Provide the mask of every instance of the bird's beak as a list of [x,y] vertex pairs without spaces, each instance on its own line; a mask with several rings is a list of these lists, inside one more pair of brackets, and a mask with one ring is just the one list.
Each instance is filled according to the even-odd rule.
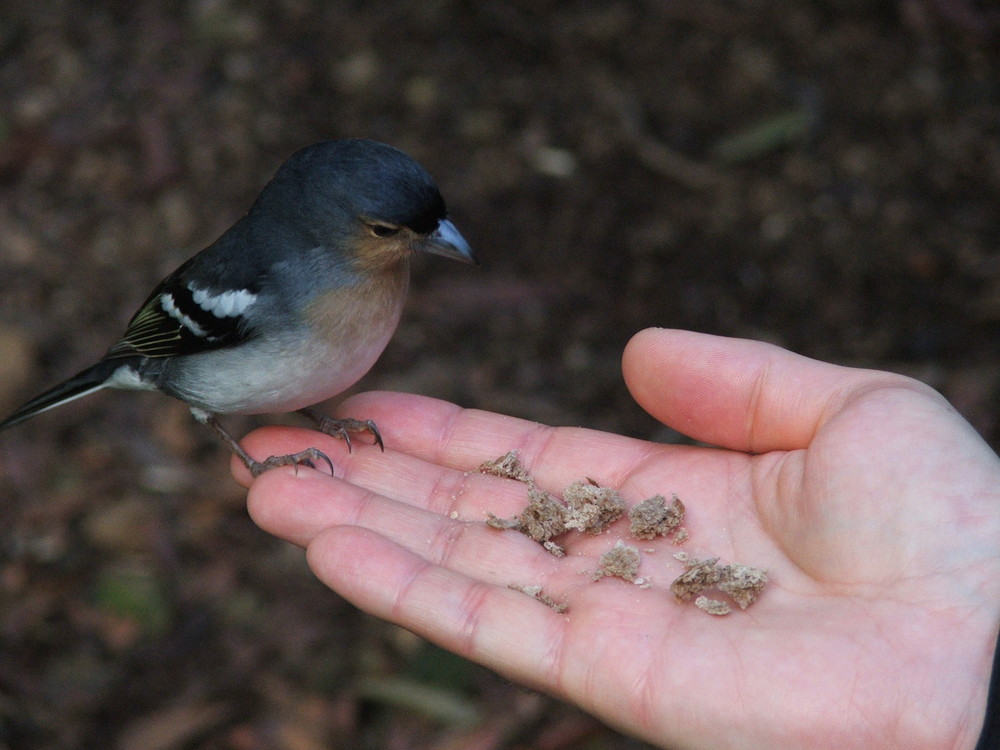
[[451,221],[444,219],[440,223],[437,229],[427,237],[421,244],[421,249],[426,252],[470,263],[478,263],[470,246]]

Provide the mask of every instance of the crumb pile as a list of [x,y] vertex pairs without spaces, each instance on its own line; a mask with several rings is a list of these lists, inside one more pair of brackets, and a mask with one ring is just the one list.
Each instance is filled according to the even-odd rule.
[[683,503],[675,495],[669,505],[662,495],[656,495],[631,508],[616,489],[604,486],[589,478],[575,482],[566,487],[561,500],[539,487],[520,463],[516,449],[496,459],[485,462],[478,467],[478,472],[521,482],[528,486],[528,504],[520,514],[510,519],[500,518],[490,512],[485,523],[496,529],[518,531],[540,543],[556,556],[563,556],[564,550],[553,539],[571,530],[577,530],[594,536],[601,533],[628,512],[632,537],[645,540],[667,535],[675,544],[681,544],[688,536],[682,525],[685,509]]
[[[742,609],[746,609],[757,599],[768,580],[765,570],[742,564],[720,565],[718,558],[700,559],[690,558],[686,553],[680,552],[674,556],[683,562],[686,570],[671,583],[671,590],[678,601],[685,602],[696,596],[706,589],[715,588],[731,597]],[[704,597],[698,597],[707,602],[714,602]],[[703,609],[706,607],[695,601],[696,605]]]
[[[634,539],[647,540],[663,537],[678,545],[685,542],[689,535],[683,524],[686,512],[685,504],[674,494],[669,502],[659,493],[630,508],[617,489],[605,486],[590,478],[574,482],[565,488],[561,500],[538,486],[520,462],[517,451],[513,450],[498,458],[479,465],[479,472],[524,483],[527,487],[528,505],[513,519],[504,519],[488,513],[486,524],[500,530],[515,530],[538,542],[553,555],[564,557],[565,551],[555,539],[573,530],[592,535],[600,534],[626,513],[629,519],[629,532]],[[684,564],[684,570],[671,584],[670,589],[678,603],[693,601],[697,608],[715,616],[727,615],[733,610],[727,602],[702,595],[703,591],[714,589],[729,597],[744,611],[757,599],[768,581],[766,570],[742,564],[719,564],[719,558],[695,559],[679,551],[674,556]],[[595,581],[608,577],[617,577],[645,588],[650,586],[648,579],[638,575],[642,557],[638,548],[618,539],[613,548],[604,553],[591,577]],[[567,610],[567,605],[557,603],[542,592],[541,587],[511,584],[510,588],[534,597],[561,614]]]

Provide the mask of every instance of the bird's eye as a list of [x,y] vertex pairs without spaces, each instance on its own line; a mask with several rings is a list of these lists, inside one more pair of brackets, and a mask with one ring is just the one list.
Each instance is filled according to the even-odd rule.
[[369,225],[370,230],[374,236],[381,238],[387,238],[393,236],[399,232],[399,227],[391,225],[379,223],[373,223]]

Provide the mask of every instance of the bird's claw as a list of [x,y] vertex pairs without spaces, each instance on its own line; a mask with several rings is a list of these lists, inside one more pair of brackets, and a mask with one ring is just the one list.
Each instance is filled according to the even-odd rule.
[[263,461],[251,460],[246,466],[255,479],[268,470],[282,466],[295,466],[304,465],[315,469],[315,462],[322,461],[329,466],[331,477],[335,475],[333,463],[327,455],[315,448],[309,448],[297,453],[285,455],[271,456]]
[[351,433],[368,433],[373,437],[373,445],[377,445],[384,453],[384,443],[376,424],[371,420],[360,420],[348,418],[333,418],[314,411],[310,409],[304,409],[300,411],[314,421],[318,429],[325,434],[345,440],[349,453],[353,449],[351,437]]

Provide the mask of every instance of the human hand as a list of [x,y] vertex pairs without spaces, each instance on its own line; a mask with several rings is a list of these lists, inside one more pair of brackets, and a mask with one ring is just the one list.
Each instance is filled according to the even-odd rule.
[[[387,452],[356,450],[350,456],[314,432],[270,427],[246,438],[252,453],[289,453],[314,444],[338,462],[338,477],[292,467],[268,472],[249,485],[248,508],[261,528],[306,548],[308,563],[322,581],[364,610],[397,623],[505,676],[570,701],[626,732],[671,748],[972,748],[981,729],[1000,610],[1000,461],[962,418],[932,389],[902,376],[819,363],[762,343],[667,330],[646,330],[631,340],[623,359],[624,376],[637,402],[665,424],[717,448],[657,444],[584,429],[550,427],[411,395],[372,392],[351,399],[349,411],[376,420],[385,435]],[[675,491],[688,507],[689,553],[767,568],[771,582],[753,608],[719,619],[673,601],[668,584],[683,570],[667,540],[644,541],[641,574],[654,584],[645,590],[612,578],[593,583],[585,573],[612,544],[609,535],[563,537],[568,556],[559,560],[519,533],[493,531],[483,523],[487,512],[510,517],[525,507],[524,485],[468,471],[514,448],[538,484],[554,493],[586,475],[619,489],[630,503]],[[570,606],[564,615],[508,588],[509,584],[541,585],[549,596]],[[233,463],[237,479],[250,484],[244,465]],[[610,537],[625,536],[616,523]]]

